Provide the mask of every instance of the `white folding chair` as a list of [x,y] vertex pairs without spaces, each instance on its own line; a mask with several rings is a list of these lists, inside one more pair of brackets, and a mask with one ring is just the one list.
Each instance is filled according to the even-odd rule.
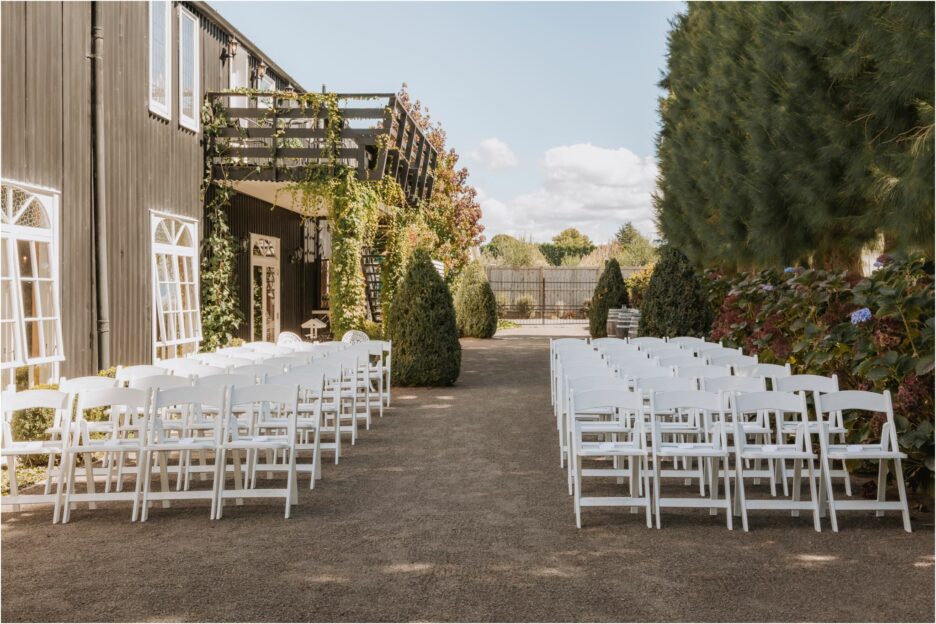
[[615,337],[603,337],[601,338],[596,338],[591,340],[590,343],[595,349],[599,350],[612,349],[619,345],[623,346],[627,346],[627,340]]
[[203,376],[222,374],[227,370],[222,367],[211,366],[195,361],[184,362],[180,362],[169,367],[169,371],[173,375],[193,378]]
[[[321,435],[323,398],[325,394],[325,376],[323,367],[310,366],[305,368],[270,377],[267,383],[282,386],[298,386],[300,395],[296,420],[296,428],[298,439],[295,448],[297,455],[304,451],[311,451],[311,457],[309,463],[296,463],[296,472],[308,472],[310,480],[309,489],[314,489],[315,481],[321,478]],[[288,424],[284,418],[270,415],[262,415],[255,428],[258,433],[283,430]],[[257,467],[255,455],[251,467],[251,480],[255,480],[256,471],[265,469],[265,465]]]
[[[557,362],[560,353],[567,353],[571,352],[586,353],[594,350],[592,346],[584,340],[571,338],[564,338],[560,339],[550,339],[550,368],[551,390],[551,401],[554,406],[557,398]],[[557,421],[557,430],[560,424]]]
[[706,342],[703,338],[688,336],[680,336],[676,337],[671,337],[666,341],[671,344],[676,344],[690,349],[693,347],[706,344]]
[[343,368],[341,363],[332,358],[317,359],[309,365],[292,369],[289,374],[302,375],[313,379],[321,375],[323,382],[322,394],[318,397],[308,386],[301,392],[300,415],[318,409],[320,413],[319,431],[321,440],[321,434],[333,435],[333,441],[329,442],[322,440],[319,444],[320,452],[329,451],[333,453],[334,463],[338,465],[341,455],[341,446],[340,423],[338,416],[341,403],[341,383],[343,375]]
[[[720,508],[725,510],[727,527],[732,530],[731,487],[729,477],[729,449],[726,436],[727,423],[724,405],[725,400],[721,393],[710,393],[698,391],[676,391],[672,392],[655,392],[650,395],[650,415],[653,459],[654,465],[654,501],[657,528],[661,527],[661,509],[673,507],[709,508],[712,515]],[[664,475],[661,465],[663,458],[675,459],[679,457],[696,458],[705,461],[710,493],[710,498],[661,497],[661,480]],[[660,416],[681,411],[699,413],[707,430],[715,423],[721,423],[709,440],[690,442],[668,442],[663,440],[664,433]],[[724,499],[718,498],[720,470],[723,475],[725,494]]]
[[[215,507],[215,518],[220,519],[223,514],[225,499],[260,498],[282,498],[285,503],[285,517],[289,518],[292,505],[298,503],[295,462],[296,424],[299,395],[299,386],[280,386],[264,384],[230,390],[224,430],[218,456],[215,463],[218,495]],[[266,450],[274,451],[274,457],[282,461],[264,467],[265,472],[286,472],[286,488],[257,488],[255,482],[245,487],[240,461],[240,451],[257,453]],[[251,415],[254,421],[266,415],[272,416],[275,411],[277,417],[285,419],[285,435],[240,434],[239,425],[231,410],[239,406]],[[229,451],[233,457],[235,485],[233,489],[226,489],[226,459]]]
[[[148,395],[143,389],[119,388],[84,391],[79,394],[75,418],[65,437],[63,468],[65,475],[64,499],[62,505],[62,523],[70,521],[71,504],[81,502],[132,501],[131,522],[137,519],[141,479],[148,478],[148,474],[144,475],[144,447],[146,436],[146,412],[148,405]],[[92,465],[94,453],[104,453],[110,456],[132,454],[136,457],[135,485],[133,490],[125,492],[119,487],[111,492],[109,475],[103,492],[96,491]],[[86,418],[87,410],[107,407],[112,425],[110,434],[105,438],[92,437],[92,431]],[[86,477],[85,481],[86,491],[82,494],[76,493],[76,460],[83,459]],[[117,425],[124,414],[127,418],[125,427]]]
[[694,352],[697,356],[707,358],[719,357],[731,355],[743,355],[741,348],[733,348],[725,347],[719,344],[706,343],[699,345],[692,345],[688,348]]
[[649,353],[652,357],[660,359],[671,357],[688,356],[692,355],[691,351],[684,349],[680,346],[667,343],[665,344],[652,344],[644,346],[641,346],[641,350]]
[[[836,393],[840,391],[837,374],[828,377],[816,375],[800,374],[776,379],[774,389],[785,392],[807,393],[811,396],[814,409],[818,404],[818,396],[825,394]],[[829,414],[829,418],[825,421],[829,435],[837,439],[840,444],[845,444],[847,431],[844,425],[843,413],[840,411]],[[842,461],[840,469],[830,469],[829,473],[830,479],[842,479],[846,496],[852,496],[852,492],[850,476],[846,462]],[[785,437],[795,433],[796,423],[780,422],[780,431]],[[815,418],[810,420],[810,433],[819,435],[819,423],[824,419],[815,411]]]
[[[191,489],[189,465],[193,451],[205,457],[211,452],[217,464],[217,449],[221,442],[222,426],[226,389],[203,386],[189,386],[166,389],[157,389],[152,399],[148,422],[148,434],[145,449],[142,490],[142,506],[141,521],[148,520],[150,501],[162,501],[165,508],[170,500],[210,500],[210,518],[214,519],[217,496],[218,470],[213,466],[210,471],[213,476],[211,490]],[[201,421],[206,407],[211,409],[216,415],[212,420],[211,435],[202,436],[171,437],[164,426],[166,413],[183,413],[187,420]],[[169,489],[165,466],[170,452],[179,456],[179,480],[175,490]],[[151,489],[151,478],[154,462],[161,456],[160,466],[162,489],[154,493]]]
[[[68,393],[54,390],[28,390],[23,392],[8,391],[2,392],[2,438],[0,438],[0,456],[6,459],[9,484],[9,494],[0,499],[2,506],[11,506],[13,511],[20,511],[20,505],[44,504],[53,503],[53,523],[58,523],[60,515],[63,484],[62,471],[49,472],[46,477],[45,491],[41,494],[19,494],[16,471],[17,458],[49,455],[49,465],[53,466],[56,457],[62,458],[64,443],[61,436],[47,440],[17,440],[14,434],[13,421],[14,414],[20,410],[33,409],[45,409],[54,410],[53,422],[58,422],[60,429],[67,426],[70,403]],[[55,486],[53,493],[52,488],[53,482]]]
[[678,355],[671,355],[659,357],[659,366],[665,366],[682,367],[703,365],[707,364],[705,360],[688,353]]
[[760,363],[746,366],[740,366],[735,368],[736,375],[755,377],[762,377],[770,381],[770,388],[777,391],[777,381],[778,379],[792,376],[791,365],[788,363],[784,365]]
[[[599,422],[589,422],[575,421],[572,447],[575,467],[574,502],[577,528],[581,528],[581,507],[614,507],[621,506],[645,508],[647,526],[652,527],[651,510],[651,496],[648,478],[649,472],[646,436],[644,429],[643,402],[641,395],[620,389],[596,389],[577,393],[574,388],[570,392],[571,414],[589,413],[599,410],[609,410],[614,420]],[[629,496],[625,497],[582,496],[582,478],[591,476],[612,477],[627,477],[629,481]],[[583,468],[582,458],[610,457],[616,461],[613,469]],[[586,434],[612,438],[593,442],[584,440]],[[628,469],[621,469],[617,464],[620,458],[626,457],[630,465]]]
[[[817,456],[812,450],[809,434],[807,430],[808,418],[805,399],[802,395],[773,391],[763,391],[733,395],[732,402],[735,453],[736,511],[740,511],[744,531],[748,531],[748,509],[780,509],[791,510],[794,516],[801,510],[812,510],[814,527],[817,532],[821,531],[819,502],[816,485],[815,462]],[[747,499],[744,481],[749,472],[748,467],[752,462],[766,461],[784,466],[788,460],[794,463],[794,479],[791,500],[776,500],[776,492],[772,487],[770,499]],[[796,415],[800,423],[793,442],[749,444],[743,428],[747,416],[752,414],[756,417],[764,413],[788,413]],[[809,501],[801,501],[801,483],[803,462],[806,466],[810,497]]]
[[255,352],[264,354],[268,356],[280,356],[287,355],[294,352],[294,350],[287,346],[281,346],[265,342],[257,342],[253,343],[247,343],[245,346],[249,348]]
[[[820,488],[820,498],[828,508],[833,531],[838,532],[837,511],[850,510],[874,510],[877,516],[883,516],[885,511],[892,510],[901,511],[905,532],[912,532],[902,465],[902,461],[908,456],[899,450],[890,391],[885,390],[882,394],[864,391],[847,391],[817,395],[817,412],[822,419],[819,425],[824,478]],[[835,501],[829,473],[829,463],[836,460],[842,461],[853,460],[865,461],[877,460],[879,464],[877,500],[847,500]],[[861,412],[884,413],[887,418],[881,429],[880,442],[869,444],[831,444],[828,422],[834,413],[853,410]],[[888,471],[888,463],[893,461],[899,501],[886,501],[886,490]]]
[[555,407],[557,418],[557,426],[560,436],[560,466],[564,466],[569,453],[570,432],[568,422],[568,393],[569,383],[577,378],[589,376],[606,376],[614,379],[615,371],[604,364],[600,358],[596,360],[589,360],[570,367],[573,373],[568,375],[562,374],[557,393],[557,401]]
[[703,364],[701,365],[677,366],[675,369],[675,376],[679,377],[701,379],[712,377],[721,377],[730,376],[732,372],[730,367],[726,366],[716,366]]
[[283,372],[281,368],[255,363],[246,365],[232,367],[229,371],[232,374],[247,376],[251,376],[255,378],[256,382],[262,384],[268,376],[279,374]]

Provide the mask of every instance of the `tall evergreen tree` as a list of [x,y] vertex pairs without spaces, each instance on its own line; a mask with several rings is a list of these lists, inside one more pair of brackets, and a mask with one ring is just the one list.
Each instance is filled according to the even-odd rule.
[[588,314],[590,335],[594,338],[607,336],[607,318],[609,309],[628,305],[628,294],[619,263],[613,258],[607,262],[596,285]]

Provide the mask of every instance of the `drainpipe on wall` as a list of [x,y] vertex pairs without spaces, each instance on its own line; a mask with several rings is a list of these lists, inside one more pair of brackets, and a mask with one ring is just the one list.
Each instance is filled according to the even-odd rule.
[[109,296],[106,205],[104,121],[103,66],[103,30],[100,24],[100,2],[92,2],[92,40],[93,44],[92,57],[93,68],[92,79],[92,126],[93,140],[92,147],[93,205],[94,218],[93,229],[95,248],[95,270],[98,367],[103,370],[111,367],[110,346]]

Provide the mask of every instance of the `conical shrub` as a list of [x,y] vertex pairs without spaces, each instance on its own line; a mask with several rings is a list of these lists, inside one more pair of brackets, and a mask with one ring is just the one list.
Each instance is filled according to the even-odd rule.
[[677,249],[668,245],[660,249],[658,261],[654,268],[642,302],[639,329],[639,336],[692,336],[703,337],[707,334],[711,324],[712,315],[702,287],[701,279],[685,255]]
[[606,263],[605,268],[596,285],[594,293],[589,310],[589,327],[591,336],[595,338],[607,336],[607,318],[609,309],[628,305],[628,298],[627,289],[617,260],[613,258]]
[[393,380],[404,386],[450,386],[457,380],[460,370],[461,354],[455,312],[451,295],[447,286],[432,264],[429,256],[424,250],[417,250],[410,258],[404,277],[398,286],[386,321],[387,335],[393,343]]
[[483,338],[491,338],[497,330],[497,307],[495,297],[483,267],[479,262],[471,262],[463,271],[458,281],[454,299],[458,331],[461,336]]

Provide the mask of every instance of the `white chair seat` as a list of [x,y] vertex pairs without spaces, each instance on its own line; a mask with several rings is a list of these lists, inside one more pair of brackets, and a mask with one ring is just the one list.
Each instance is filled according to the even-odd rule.
[[5,456],[10,455],[50,454],[62,452],[61,443],[57,441],[39,440],[37,441],[16,441],[8,443],[2,450],[1,454]]
[[230,441],[222,445],[222,449],[252,449],[256,448],[265,449],[289,449],[289,443],[285,436],[265,436],[260,435],[256,436],[249,436]]
[[83,444],[73,450],[77,453],[102,452],[121,452],[132,451],[141,447],[140,440],[136,439],[106,439],[102,440],[90,440],[88,444]]
[[634,442],[584,442],[576,451],[577,455],[584,457],[615,455],[632,456],[647,456],[647,451],[638,447]]
[[[785,434],[790,435],[794,435],[801,423],[795,422],[784,422],[781,426],[781,431]],[[827,428],[830,435],[837,435],[846,433],[845,427],[831,426]],[[817,422],[810,422],[808,425],[808,429],[810,433],[815,434],[819,432],[819,427]]]
[[745,459],[781,458],[790,459],[817,459],[817,454],[799,450],[795,444],[772,445],[770,444],[764,445],[758,445],[746,444],[741,456]]
[[849,459],[906,459],[907,455],[901,452],[893,451],[883,451],[879,445],[829,445],[827,454],[830,459],[840,460]]
[[205,438],[189,437],[187,438],[176,439],[148,445],[146,450],[155,451],[201,450],[207,450],[216,448],[213,438]]
[[726,457],[728,454],[728,449],[722,448],[715,448],[713,444],[707,443],[663,443],[657,451],[657,455],[669,457],[675,456],[712,457]]

